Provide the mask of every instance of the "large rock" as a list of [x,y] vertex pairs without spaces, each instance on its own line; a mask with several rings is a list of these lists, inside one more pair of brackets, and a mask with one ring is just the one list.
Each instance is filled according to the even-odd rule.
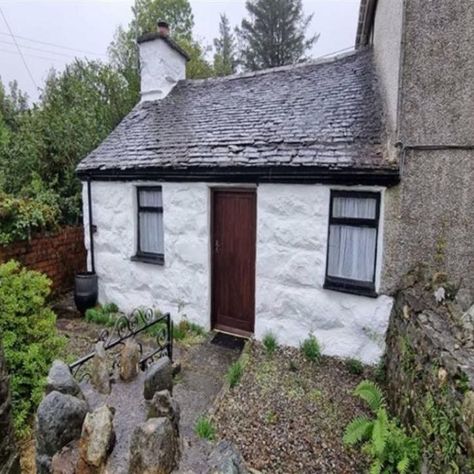
[[52,365],[47,378],[45,393],[48,394],[54,391],[57,391],[61,393],[83,398],[83,394],[79,385],[73,377],[67,364],[59,360],[55,360]]
[[95,354],[92,360],[91,377],[91,383],[94,388],[100,393],[108,395],[111,390],[111,384],[109,370],[107,362],[107,358],[103,342],[99,341],[95,347]]
[[164,391],[156,392],[148,406],[148,418],[156,418],[165,417],[169,419],[172,424],[177,436],[179,436],[179,430],[180,410],[179,405],[171,396],[170,392],[167,390],[162,390]]
[[39,474],[49,471],[49,464],[53,455],[71,441],[80,437],[83,422],[86,416],[88,409],[86,402],[70,395],[63,394],[57,391],[53,391],[46,396],[40,404],[37,413],[37,428],[36,432],[37,450],[37,468]]
[[246,468],[245,463],[240,453],[234,445],[228,441],[225,440],[218,443],[209,456],[209,463],[210,473],[215,474],[248,474],[249,470]]
[[131,437],[130,446],[130,457],[129,474],[167,474],[173,471],[177,466],[179,458],[179,442],[169,418],[162,418],[152,418],[145,422],[137,426]]
[[140,348],[137,342],[132,339],[127,339],[125,344],[121,351],[120,356],[120,378],[124,381],[129,381],[133,379],[137,376],[139,367],[140,355],[141,355]]
[[11,403],[9,387],[9,381],[2,348],[0,344],[0,472],[3,474],[20,474],[20,468],[19,457],[15,441],[12,423],[11,412]]
[[51,463],[51,474],[77,474],[78,470],[77,468],[79,460],[79,453],[78,440],[75,440],[70,443],[64,447],[57,453],[53,457]]
[[144,398],[147,400],[151,400],[156,392],[167,390],[172,394],[173,382],[173,370],[171,360],[167,357],[161,357],[158,361],[154,362],[147,370],[145,377],[144,388]]
[[80,442],[80,452],[81,464],[84,463],[98,471],[105,466],[107,458],[113,447],[115,440],[115,434],[113,424],[114,410],[105,405],[92,412],[87,414],[83,424]]

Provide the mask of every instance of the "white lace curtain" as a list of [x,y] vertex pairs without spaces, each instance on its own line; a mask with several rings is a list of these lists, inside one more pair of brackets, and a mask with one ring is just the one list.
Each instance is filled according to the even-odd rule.
[[[377,233],[375,228],[332,224],[330,228],[328,263],[328,275],[348,279],[367,282],[373,281],[374,275],[376,244],[376,237]],[[376,199],[338,198],[333,199],[333,217],[364,218],[372,219],[376,217]]]
[[[140,251],[155,254],[164,254],[163,213],[158,211],[140,211],[139,214],[140,246]],[[146,206],[161,207],[162,205],[162,200],[161,191],[157,190],[148,190],[144,191],[140,191],[140,207]]]

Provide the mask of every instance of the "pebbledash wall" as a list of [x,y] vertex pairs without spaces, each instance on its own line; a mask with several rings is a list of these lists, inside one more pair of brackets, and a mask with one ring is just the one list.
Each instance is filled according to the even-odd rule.
[[[210,323],[210,192],[211,183],[108,182],[94,181],[92,185],[93,223],[98,227],[94,237],[96,270],[99,277],[99,298],[101,302],[114,302],[127,312],[140,305],[154,306],[169,312],[177,319],[185,316],[209,329]],[[269,330],[274,332],[281,343],[296,346],[311,332],[319,338],[326,354],[358,358],[369,363],[377,362],[383,351],[385,334],[393,299],[383,294],[376,299],[330,291],[322,288],[325,274],[330,190],[339,188],[317,185],[260,184],[257,188],[257,221],[256,299],[255,335],[258,340]],[[161,185],[163,190],[165,265],[161,266],[131,261],[136,249],[136,185]],[[383,234],[383,219],[380,221],[378,266],[381,262]],[[88,215],[86,189],[84,185],[84,216]]]

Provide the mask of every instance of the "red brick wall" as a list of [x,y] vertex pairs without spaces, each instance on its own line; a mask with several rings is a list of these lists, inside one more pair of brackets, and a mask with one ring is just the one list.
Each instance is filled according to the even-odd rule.
[[41,234],[34,237],[29,241],[17,242],[4,247],[0,246],[0,264],[13,259],[32,269],[45,273],[50,277],[53,283],[53,292],[60,293],[73,288],[75,272],[86,270],[86,251],[84,245],[84,235],[82,226],[77,227],[64,227],[58,233]]

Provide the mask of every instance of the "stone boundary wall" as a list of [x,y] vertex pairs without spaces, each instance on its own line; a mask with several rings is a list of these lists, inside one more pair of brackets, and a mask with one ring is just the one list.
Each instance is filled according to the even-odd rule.
[[73,288],[75,272],[86,270],[86,251],[84,245],[84,232],[82,226],[68,226],[55,233],[49,233],[36,235],[31,240],[18,242],[0,248],[0,263],[4,263],[12,259],[16,260],[33,270],[39,271],[47,274],[53,283],[53,292],[57,294]]
[[459,291],[440,273],[429,279],[412,274],[408,278],[408,285],[396,295],[386,340],[387,346],[385,359],[388,402],[392,410],[410,430],[422,439],[424,472],[463,473],[474,472],[474,309],[472,295],[464,290]]

